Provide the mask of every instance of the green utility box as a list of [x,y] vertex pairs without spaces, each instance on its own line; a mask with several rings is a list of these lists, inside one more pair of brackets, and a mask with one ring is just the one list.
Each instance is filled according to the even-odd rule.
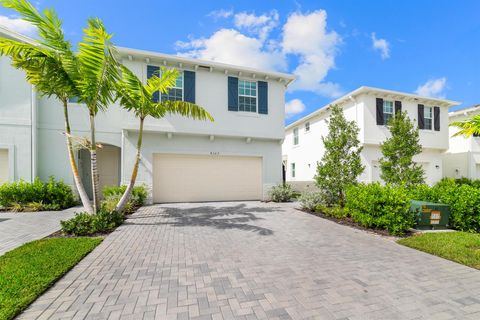
[[416,221],[416,229],[446,229],[448,225],[450,210],[448,205],[436,203],[422,201],[412,200],[410,204],[410,210],[415,213]]

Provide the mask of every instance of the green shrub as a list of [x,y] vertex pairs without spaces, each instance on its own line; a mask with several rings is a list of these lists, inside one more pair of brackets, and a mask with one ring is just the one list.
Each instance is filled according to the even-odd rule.
[[316,207],[315,211],[318,212],[322,213],[330,217],[341,219],[349,217],[349,212],[347,208],[343,208],[339,206],[335,206],[329,207],[321,205],[320,205]]
[[[76,203],[75,197],[71,188],[62,181],[57,181],[51,176],[47,182],[43,182],[37,178],[32,182],[27,182],[23,180],[4,184],[0,186],[0,206],[21,211],[26,210],[30,207],[37,210],[58,210],[74,206]],[[33,206],[30,204],[36,204]]]
[[[147,190],[145,185],[140,185],[133,188],[130,200],[136,208],[137,207],[144,205],[148,194]],[[122,196],[126,189],[126,184],[121,186],[107,186],[103,188],[102,192],[105,199],[109,198],[114,199],[111,197],[115,196],[119,198],[118,199]]]
[[349,187],[346,194],[346,206],[353,220],[363,226],[369,228],[375,228],[384,229],[393,235],[403,235],[409,228],[413,227],[415,221],[413,213],[410,212],[410,195],[404,187],[383,186],[378,183],[360,184]]
[[72,218],[61,222],[62,230],[65,234],[77,236],[85,236],[109,232],[113,230],[123,222],[124,218],[123,214],[115,212],[108,212],[101,209],[97,214],[82,213],[78,213]]
[[322,200],[323,198],[321,193],[319,192],[315,192],[305,191],[298,197],[298,201],[299,201],[303,209],[310,211],[315,211],[316,208],[323,202]]
[[292,188],[292,186],[288,184],[279,184],[279,185],[272,187],[269,193],[270,197],[273,202],[287,202],[291,200],[291,199],[295,197],[296,193]]

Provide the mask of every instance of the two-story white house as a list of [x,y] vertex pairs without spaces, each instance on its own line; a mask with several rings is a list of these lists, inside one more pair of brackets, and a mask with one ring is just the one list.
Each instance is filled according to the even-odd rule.
[[[127,48],[119,48],[119,59],[144,81],[161,66],[178,68],[181,72],[181,76],[167,94],[155,97],[160,100],[169,99],[194,102],[209,111],[214,118],[214,122],[196,121],[178,116],[167,116],[162,119],[151,119],[146,120],[141,162],[137,182],[146,184],[151,192],[151,202],[211,201],[218,200],[249,200],[266,198],[270,187],[282,182],[281,157],[281,146],[284,136],[284,95],[286,88],[294,79],[292,75],[266,71]],[[58,100],[41,97],[25,80],[23,72],[11,67],[9,59],[0,58],[0,183],[20,179],[31,180],[37,176],[43,179],[53,176],[73,185],[66,149],[62,108]],[[135,156],[138,131],[138,121],[133,114],[122,109],[118,104],[113,104],[105,112],[99,114],[96,120],[97,140],[103,145],[98,155],[101,186],[124,183],[129,180]],[[88,115],[85,105],[71,102],[69,109],[72,131],[75,136],[88,136]],[[90,183],[89,156],[87,150],[79,150],[78,155],[79,167],[88,192]],[[0,32],[1,36],[27,41],[32,40],[2,28]]]
[[[426,97],[394,91],[363,86],[334,101],[330,105],[336,104],[342,107],[347,120],[356,122],[359,128],[359,139],[363,149],[361,156],[365,169],[359,180],[363,182],[380,181],[380,173],[379,160],[382,156],[380,145],[390,134],[385,125],[390,117],[394,117],[397,110],[406,111],[408,115],[418,126],[420,130],[420,142],[423,148],[422,152],[413,159],[423,166],[427,183],[432,184],[443,178],[442,156],[449,147],[448,108],[460,103],[453,101]],[[287,126],[285,130],[285,139],[282,149],[286,181],[301,190],[306,188],[313,187],[317,164],[321,159],[325,151],[321,138],[328,134],[327,121],[330,115],[329,106],[325,106]]]
[[[452,126],[449,129],[449,138],[450,136],[449,148],[444,158],[444,175],[450,177],[459,178],[464,177],[472,179],[480,179],[480,136],[473,136],[466,138],[463,136],[453,136],[460,130],[456,127]],[[468,108],[452,112],[449,113],[449,122],[451,123],[465,120],[473,116],[480,114],[480,105],[476,105]]]

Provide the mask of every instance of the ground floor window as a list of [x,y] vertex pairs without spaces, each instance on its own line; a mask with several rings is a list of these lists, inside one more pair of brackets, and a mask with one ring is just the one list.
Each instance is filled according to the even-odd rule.
[[295,178],[295,163],[291,163],[291,177],[294,178]]

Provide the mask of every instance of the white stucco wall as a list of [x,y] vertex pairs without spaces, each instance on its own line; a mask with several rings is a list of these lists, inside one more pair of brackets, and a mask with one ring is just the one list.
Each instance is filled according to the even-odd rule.
[[31,108],[32,106],[32,93],[31,86],[24,79],[24,73],[15,69],[10,66],[10,60],[4,57],[0,57],[0,149],[9,149],[9,180],[23,179],[28,181],[32,179],[32,148],[31,144],[32,134]]

